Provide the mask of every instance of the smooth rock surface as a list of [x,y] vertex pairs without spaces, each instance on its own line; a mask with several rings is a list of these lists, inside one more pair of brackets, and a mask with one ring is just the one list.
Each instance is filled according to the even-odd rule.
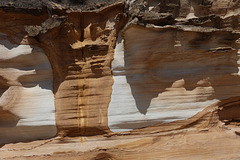
[[5,143],[39,139],[42,138],[49,138],[56,135],[55,109],[54,102],[54,98],[52,90],[52,73],[51,66],[44,52],[38,47],[27,45],[17,45],[10,42],[5,34],[0,34],[0,110],[0,143]]

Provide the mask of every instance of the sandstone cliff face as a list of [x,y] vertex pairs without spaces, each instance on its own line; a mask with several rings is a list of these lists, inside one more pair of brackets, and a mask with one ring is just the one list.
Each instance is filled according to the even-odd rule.
[[113,56],[113,51],[116,38],[118,24],[115,23],[115,17],[122,12],[122,5],[120,4],[108,9],[103,10],[98,13],[92,12],[86,12],[80,13],[76,12],[72,12],[65,16],[66,18],[61,24],[61,25],[48,32],[48,34],[40,34],[38,39],[41,43],[41,45],[46,51],[52,61],[53,73],[55,78],[54,83],[55,102],[56,110],[56,121],[59,133],[70,135],[92,135],[105,133],[108,131],[107,122],[107,110],[110,99],[113,80],[111,74],[111,69],[110,67]]
[[[113,91],[108,111],[109,121],[109,126],[112,131],[124,131],[147,126],[158,123],[167,122],[188,118],[210,105],[221,100],[239,95],[239,71],[238,40],[239,36],[238,29],[239,26],[234,24],[237,19],[236,12],[232,5],[238,5],[238,3],[228,3],[228,8],[220,8],[227,12],[220,12],[219,9],[223,4],[227,4],[227,0],[221,3],[201,1],[164,1],[160,3],[157,1],[130,1],[128,14],[132,15],[132,19],[121,32],[117,45],[112,66],[114,80]],[[119,103],[125,104],[119,108]]]
[[[79,12],[75,11],[68,13],[59,13],[59,9],[51,10],[51,15],[48,9],[42,9],[40,13],[33,9],[32,13],[41,14],[41,16],[29,14],[27,18],[26,16],[12,12],[4,14],[9,19],[6,23],[2,24],[3,33],[5,33],[17,43],[32,44],[43,49],[50,61],[53,72],[53,89],[52,91],[55,97],[55,102],[56,110],[55,114],[58,133],[64,135],[92,135],[106,133],[108,132],[107,119],[107,110],[111,95],[111,89],[113,81],[111,74],[111,62],[113,58],[113,52],[115,44],[117,31],[122,27],[122,18],[123,6],[121,3],[102,10],[96,13],[91,11]],[[16,23],[18,30],[14,29],[13,33],[7,33],[10,28],[6,27],[12,23]],[[13,20],[15,15],[20,17],[18,22]],[[30,19],[35,19],[36,23],[28,23]],[[18,33],[22,37],[15,37]],[[35,17],[40,18],[37,21]]]
[[[240,41],[239,14],[240,1],[222,0],[218,1],[206,0],[157,0],[97,1],[93,0],[79,1],[69,0],[18,2],[10,2],[3,0],[0,4],[0,134],[0,144],[4,145],[0,154],[11,158],[9,151],[17,156],[32,155],[50,154],[57,159],[65,157],[52,152],[60,152],[71,151],[70,156],[83,156],[96,159],[107,158],[115,159],[118,154],[123,155],[118,159],[133,159],[137,157],[141,159],[157,159],[162,158],[176,159],[172,153],[178,154],[179,159],[194,158],[212,158],[215,147],[219,153],[232,147],[238,148],[239,144],[234,139],[239,139],[239,97],[240,93],[239,60],[239,45]],[[74,144],[80,140],[70,137],[103,135],[108,138],[93,137],[88,143],[83,137],[80,144]],[[52,138],[56,138],[44,141],[34,141],[25,146],[20,144],[8,145],[8,143]],[[197,148],[203,145],[209,145],[212,151],[201,151],[212,156],[204,157]],[[232,149],[231,157],[221,154],[220,158],[227,159],[239,157],[237,149]],[[226,148],[218,148],[218,144],[231,141],[231,145]],[[182,145],[183,149],[170,152],[166,151]],[[106,147],[107,154],[100,153],[99,147]],[[59,147],[68,142],[69,149]],[[140,151],[144,151],[141,158],[135,153]],[[207,136],[214,137],[209,141],[202,138]],[[72,151],[85,151],[86,153],[72,153]],[[176,141],[170,137],[176,135]],[[89,149],[94,152],[88,153]],[[195,147],[193,150],[189,145]],[[152,149],[155,155],[151,154]],[[165,146],[159,148],[161,144]]]
[[[239,59],[235,42],[238,38],[238,34],[225,31],[204,30],[200,28],[194,32],[193,28],[189,31],[181,26],[175,27],[150,27],[146,28],[135,25],[131,25],[123,32],[124,42],[124,51],[122,57],[116,56],[112,64],[114,79],[113,92],[109,110],[109,123],[111,127],[118,129],[131,129],[146,126],[150,124],[162,122],[168,122],[176,120],[189,118],[206,107],[220,100],[240,95],[239,94],[239,88],[238,61]],[[121,102],[125,104],[119,109],[118,105]],[[227,41],[231,39],[234,41]],[[119,117],[126,117],[122,119]]]
[[0,101],[1,111],[1,116],[0,121],[1,127],[1,131],[0,135],[2,143],[6,143],[18,141],[31,140],[42,138],[49,138],[55,135],[56,133],[55,115],[54,98],[52,90],[52,72],[50,64],[44,52],[40,48],[27,45],[17,45],[9,42],[5,34],[1,34],[0,45],[1,54],[0,55],[1,67],[0,71],[1,85],[1,97]]

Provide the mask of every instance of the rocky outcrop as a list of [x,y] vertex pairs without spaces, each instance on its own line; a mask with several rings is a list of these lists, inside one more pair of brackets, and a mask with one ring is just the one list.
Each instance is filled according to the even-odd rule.
[[[126,28],[123,33],[123,51],[115,52],[115,58],[112,65],[114,79],[113,92],[109,110],[109,127],[115,129],[132,129],[147,126],[155,123],[168,122],[176,120],[189,118],[206,107],[220,100],[240,95],[239,94],[239,64],[238,49],[235,42],[240,35],[231,31],[198,28],[189,30],[184,28],[184,26],[168,27],[143,27],[135,25],[131,25]],[[118,107],[120,102],[125,104],[120,108]],[[117,55],[122,53],[122,56]]]
[[56,135],[55,111],[54,102],[54,98],[52,86],[52,71],[51,66],[43,50],[37,47],[26,45],[21,45],[13,44],[7,40],[7,36],[4,34],[0,34],[0,83],[0,96],[1,94],[0,103],[0,111],[1,115],[0,120],[0,127],[1,131],[0,135],[1,143],[17,142],[20,141],[33,140],[41,138],[49,138]]
[[[158,1],[131,1],[128,6],[129,10],[128,13],[131,17],[128,23],[119,35],[112,66],[114,82],[113,86],[113,90],[108,112],[109,126],[112,131],[125,131],[148,126],[153,124],[169,122],[188,118],[212,104],[227,98],[234,97],[239,95],[239,58],[238,54],[239,44],[239,28],[233,22],[236,17],[233,5],[238,5],[229,2],[228,8],[222,8],[226,13],[218,11],[219,4],[214,2],[206,1],[198,2],[194,1],[190,2],[184,1],[165,1],[158,3]],[[124,104],[119,108],[119,103]],[[211,13],[215,15],[208,15]]]
[[[85,159],[104,159],[108,158],[115,159],[158,159],[189,159],[193,158],[200,159],[238,159],[239,155],[239,142],[237,141],[239,137],[239,122],[236,118],[239,112],[239,97],[231,98],[213,104],[189,119],[160,124],[140,129],[136,129],[130,132],[125,132],[110,134],[106,137],[70,138],[60,138],[38,141],[22,144],[23,143],[5,145],[0,149],[1,156],[7,159],[32,159],[36,160],[41,159],[67,159],[65,158],[74,159],[78,158]],[[223,112],[227,111],[228,117],[223,117]],[[138,154],[140,150],[142,154]],[[45,156],[41,154],[45,152]],[[14,158],[11,154],[15,154]]]
[[[8,12],[3,11],[3,17],[8,19],[0,28],[1,32],[8,35],[8,38],[17,44],[32,45],[40,47],[47,56],[51,64],[53,75],[53,90],[54,98],[56,123],[59,135],[67,135],[71,136],[84,135],[92,135],[101,134],[109,132],[107,121],[107,111],[111,96],[111,89],[113,82],[110,65],[113,58],[114,49],[118,32],[125,25],[127,17],[123,15],[123,3],[117,3],[107,8],[103,8],[97,12],[86,11],[82,12],[76,11],[69,11],[61,13],[59,8],[55,9],[53,4],[51,14],[49,8],[40,10],[33,9],[31,12],[42,15],[24,14],[18,14],[13,11]],[[17,21],[13,20],[16,16],[20,19]],[[14,21],[15,28],[11,28]]]
[[[120,1],[116,0],[106,1],[88,0],[84,1],[78,0],[26,1],[11,2],[4,0],[0,2],[0,20],[5,22],[0,24],[0,142],[3,146],[0,155],[4,151],[4,157],[12,158],[10,152],[17,156],[49,154],[59,159],[62,152],[68,151],[70,156],[84,156],[95,159],[108,158],[130,159],[134,157],[145,159],[174,159],[172,152],[179,154],[180,159],[206,158],[200,155],[199,146],[208,146],[210,157],[216,157],[210,150],[218,149],[220,154],[232,147],[237,148],[239,144],[231,143],[225,148],[218,148],[220,141],[216,140],[235,142],[239,135],[239,55],[240,30],[239,25],[239,9],[240,1],[223,0],[219,1],[205,0],[132,0]],[[8,144],[14,142],[24,142],[32,141],[25,146],[21,144]],[[239,157],[237,150],[232,149],[232,157]],[[176,146],[183,146],[183,150],[172,149]],[[135,154],[139,151],[143,151],[142,158]],[[184,155],[188,150],[196,156]],[[81,138],[77,136],[90,136],[94,137]],[[40,142],[31,140],[48,139]],[[123,156],[117,158],[117,153]],[[96,148],[107,147],[102,150]],[[55,156],[54,152],[61,152]],[[86,153],[77,153],[82,150]],[[225,155],[218,156],[224,159]],[[66,145],[70,148],[62,147]],[[172,137],[176,137],[176,141]]]

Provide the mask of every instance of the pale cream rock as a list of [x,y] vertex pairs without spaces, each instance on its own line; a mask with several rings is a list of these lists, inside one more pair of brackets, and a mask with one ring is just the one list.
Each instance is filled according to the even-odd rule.
[[40,48],[28,45],[18,45],[10,43],[4,34],[0,34],[0,143],[16,142],[24,140],[33,140],[52,137],[56,135],[55,113],[54,98],[52,84],[52,69],[47,57]]

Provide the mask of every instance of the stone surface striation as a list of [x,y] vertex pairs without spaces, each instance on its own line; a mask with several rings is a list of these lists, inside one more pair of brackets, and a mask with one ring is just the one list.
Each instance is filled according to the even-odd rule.
[[108,0],[23,0],[15,1],[1,0],[0,5],[0,158],[16,159],[137,159],[239,159],[240,111],[240,74],[239,70],[240,26],[240,0]]

